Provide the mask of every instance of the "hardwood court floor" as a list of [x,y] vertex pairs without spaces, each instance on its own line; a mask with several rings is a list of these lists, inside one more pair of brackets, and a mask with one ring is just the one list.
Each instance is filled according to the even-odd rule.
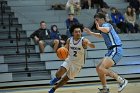
[[[58,89],[55,93],[96,93],[98,92],[98,88],[102,86],[96,85],[95,84],[93,85],[89,84],[91,85],[85,84],[87,85],[77,86],[73,85],[75,86],[69,86]],[[39,87],[29,88],[25,88],[20,90],[12,89],[11,91],[5,92],[1,92],[4,93],[49,93],[47,92],[50,88],[51,87],[47,87],[43,86],[45,87]],[[140,93],[140,82],[138,83],[129,83],[126,87],[121,93]],[[118,93],[117,90],[117,84],[109,84],[110,92],[111,93]]]

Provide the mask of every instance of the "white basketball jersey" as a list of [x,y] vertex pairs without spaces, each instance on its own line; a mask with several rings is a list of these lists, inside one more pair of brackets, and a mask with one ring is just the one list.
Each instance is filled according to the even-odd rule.
[[68,59],[75,64],[82,66],[84,65],[85,61],[85,49],[83,47],[82,42],[84,38],[85,37],[82,37],[77,41],[74,40],[72,36],[70,39],[69,46],[69,55]]

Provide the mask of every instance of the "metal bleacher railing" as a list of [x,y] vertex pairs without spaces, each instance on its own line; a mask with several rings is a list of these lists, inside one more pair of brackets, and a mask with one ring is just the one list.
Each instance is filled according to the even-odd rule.
[[1,26],[2,24],[4,29],[5,28],[4,23],[4,19],[5,7],[6,4],[5,1],[0,1],[1,11]]

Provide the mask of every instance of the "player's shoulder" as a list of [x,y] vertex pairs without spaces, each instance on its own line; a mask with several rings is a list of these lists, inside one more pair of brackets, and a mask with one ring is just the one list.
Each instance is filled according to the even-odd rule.
[[104,27],[110,27],[111,24],[107,22],[106,22],[101,25]]

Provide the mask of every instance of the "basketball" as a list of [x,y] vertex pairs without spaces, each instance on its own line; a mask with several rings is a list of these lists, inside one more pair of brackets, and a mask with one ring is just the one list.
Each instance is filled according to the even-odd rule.
[[59,49],[58,47],[57,53],[57,57],[61,60],[65,60],[68,56],[69,52],[68,54],[68,49],[64,47],[60,47]]

